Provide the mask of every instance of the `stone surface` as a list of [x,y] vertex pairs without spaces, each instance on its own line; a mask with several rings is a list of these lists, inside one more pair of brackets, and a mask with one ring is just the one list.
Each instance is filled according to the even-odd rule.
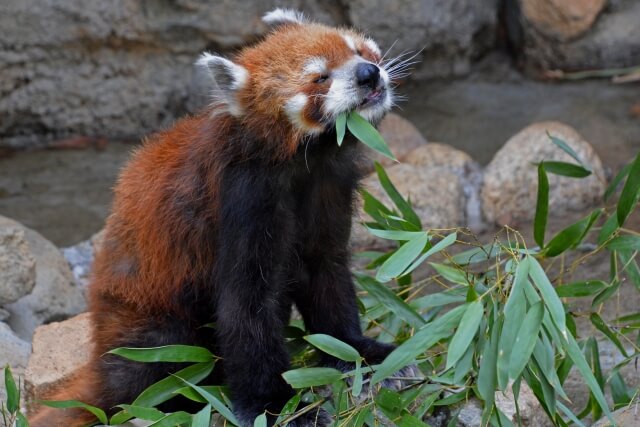
[[354,0],[349,2],[348,14],[352,23],[357,27],[366,31],[385,47],[394,46],[391,55],[407,51],[416,53],[420,63],[414,65],[414,77],[419,78],[467,74],[472,60],[493,45],[495,36],[497,0]]
[[[407,155],[415,149],[428,143],[424,137],[411,122],[395,113],[388,113],[378,126],[378,130],[385,141],[389,146],[393,153],[400,162],[404,162],[408,161]],[[376,152],[367,149],[365,152],[368,157],[380,163],[386,167],[395,164],[394,161]],[[373,171],[373,164],[370,170]]]
[[200,107],[206,102],[209,90],[192,65],[203,50],[228,53],[255,40],[267,30],[259,18],[267,11],[277,6],[293,7],[303,11],[315,20],[340,25],[354,25],[379,38],[385,50],[398,38],[394,51],[426,49],[417,56],[424,60],[415,77],[466,74],[473,59],[493,44],[497,0],[435,0],[355,1],[285,0],[273,2],[251,1],[243,2],[241,7],[229,0],[213,2],[202,0],[153,1],[117,0],[106,2],[85,2],[81,0],[10,0],[3,2],[0,23],[3,33],[0,45],[0,147],[29,147],[53,143],[53,140],[83,141],[89,138],[137,139],[142,135],[169,125],[177,118]]
[[90,319],[88,313],[84,313],[64,321],[52,323],[38,327],[33,335],[33,350],[25,372],[25,397],[28,402],[33,402],[45,396],[71,376],[75,371],[89,360],[91,346],[90,333]]
[[[386,169],[388,175],[400,193],[406,198],[410,198],[415,211],[421,219],[424,228],[438,229],[462,226],[480,221],[478,217],[470,218],[468,203],[472,193],[477,194],[477,190],[472,184],[472,176],[479,170],[466,153],[442,144],[433,144],[429,143],[409,153],[406,158],[410,163],[397,164]],[[354,219],[351,242],[354,248],[359,249],[387,246],[390,242],[374,238],[360,223],[370,220],[359,203],[358,213]],[[393,204],[380,185],[377,174],[373,173],[362,181],[363,188],[391,208]],[[475,211],[479,211],[477,199],[475,195]]]
[[521,8],[524,19],[544,35],[558,39],[562,41],[566,41],[581,35],[591,27],[600,13],[607,4],[607,0],[521,0]]
[[[524,427],[544,427],[553,425],[548,419],[545,412],[540,405],[532,391],[527,384],[523,383],[518,398],[518,408],[520,412],[520,420],[517,418],[515,400],[513,394],[510,390],[505,393],[499,392],[495,392],[495,403],[497,408],[511,421],[516,425],[520,425]],[[458,416],[457,427],[476,427],[481,426],[482,410],[481,402],[474,398],[462,405]]]
[[4,307],[11,313],[8,323],[17,334],[24,339],[30,339],[36,327],[44,323],[65,319],[82,311],[86,308],[86,304],[83,290],[75,282],[66,260],[55,246],[36,232],[10,219],[0,216],[0,228],[13,227],[22,229],[32,255],[36,261],[36,274],[35,285],[31,293]]
[[602,0],[521,0],[506,3],[507,28],[511,42],[520,53],[522,62],[526,69],[536,73],[540,71],[555,70],[570,71],[592,69],[607,69],[636,66],[640,61],[640,2],[633,0],[614,0],[606,2]]
[[[633,403],[629,406],[617,410],[612,414],[617,426],[620,427],[636,427],[640,425],[640,410],[637,403]],[[605,416],[600,420],[594,423],[592,427],[611,427],[612,425],[608,418]]]
[[594,173],[589,177],[581,179],[571,178],[548,174],[550,189],[549,202],[551,215],[561,215],[569,211],[581,211],[600,201],[606,187],[602,163],[590,144],[581,137],[573,128],[558,122],[539,122],[529,126],[510,138],[496,154],[485,170],[481,195],[484,214],[488,221],[511,225],[524,220],[531,220],[535,213],[537,193],[537,163],[541,161],[561,161],[575,163],[577,162],[549,140],[548,133],[565,141],[577,154],[582,161],[591,167]]
[[0,307],[17,300],[21,297],[31,292],[35,284],[35,260],[31,253],[22,228],[18,226],[6,226],[0,228]]
[[11,367],[14,378],[17,382],[19,378],[24,379],[25,371],[31,350],[31,345],[17,336],[6,323],[0,322],[0,401],[6,401],[6,392],[4,378],[4,368],[7,364]]

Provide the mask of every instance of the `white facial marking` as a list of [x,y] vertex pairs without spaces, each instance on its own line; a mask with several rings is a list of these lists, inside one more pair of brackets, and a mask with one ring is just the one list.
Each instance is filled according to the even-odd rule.
[[355,52],[357,50],[355,41],[354,40],[350,35],[346,34],[342,34],[342,36],[345,41],[350,49]]
[[280,25],[286,23],[291,23],[302,24],[306,23],[306,19],[304,15],[300,12],[293,9],[277,8],[265,14],[262,18],[263,22],[269,25]]
[[373,52],[378,56],[382,55],[381,54],[381,51],[379,47],[376,42],[369,38],[366,38],[365,41],[365,45]]
[[309,98],[303,93],[298,93],[287,101],[285,105],[285,111],[291,123],[310,134],[321,133],[322,128],[311,126],[305,123],[302,116],[302,112],[306,106]]
[[208,72],[209,76],[213,79],[215,86],[213,92],[213,104],[226,106],[226,110],[234,116],[241,116],[242,110],[237,101],[236,95],[239,90],[245,87],[249,78],[249,73],[245,68],[225,58],[207,53],[203,53],[196,63],[197,66],[201,67]]
[[303,70],[303,74],[307,75],[308,74],[323,74],[327,72],[327,60],[322,57],[313,57],[308,60],[304,65]]

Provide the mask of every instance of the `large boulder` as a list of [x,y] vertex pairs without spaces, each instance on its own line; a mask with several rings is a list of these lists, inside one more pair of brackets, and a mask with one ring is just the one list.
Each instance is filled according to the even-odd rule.
[[572,71],[591,69],[606,69],[636,66],[640,60],[640,2],[632,0],[516,0],[505,2],[508,33],[512,43],[520,53],[522,62],[529,71],[536,72],[554,70]]
[[6,392],[4,380],[4,369],[7,365],[11,367],[13,375],[16,381],[24,378],[25,371],[31,350],[31,346],[28,342],[21,339],[11,330],[7,324],[0,322],[0,402],[6,402]]
[[59,250],[50,242],[36,232],[10,219],[0,216],[0,230],[7,229],[18,229],[23,232],[31,254],[35,261],[35,285],[31,293],[4,307],[11,314],[7,322],[21,338],[29,340],[37,326],[53,321],[65,319],[85,310],[86,304],[83,289],[77,285],[66,261]]
[[[638,410],[637,403],[633,403],[629,405],[619,409],[613,412],[612,416],[616,423],[616,427],[636,427],[640,425],[640,411]],[[606,415],[605,417],[593,424],[593,427],[613,427],[613,425]]]
[[88,362],[91,351],[91,338],[90,317],[89,313],[84,313],[62,322],[56,322],[38,327],[33,336],[33,350],[25,372],[25,401],[33,403],[42,398],[69,379],[79,368]]
[[[438,229],[479,224],[479,205],[477,195],[479,183],[479,168],[467,154],[444,144],[428,143],[406,154],[406,163],[397,164],[385,169],[390,179],[398,190],[405,198],[409,198],[425,229]],[[388,246],[389,241],[383,241],[372,236],[361,223],[371,220],[359,204],[352,231],[352,246],[358,249]],[[377,174],[373,173],[363,180],[362,187],[389,207],[395,207],[379,183]]]
[[601,161],[590,144],[581,137],[573,128],[558,122],[539,122],[529,126],[510,138],[496,154],[485,170],[481,195],[484,214],[487,220],[504,225],[534,219],[537,197],[537,163],[544,161],[560,161],[576,163],[576,161],[551,141],[548,134],[563,140],[573,149],[581,160],[592,168],[593,172],[591,176],[582,179],[570,178],[549,174],[550,195],[549,199],[550,207],[549,211],[554,215],[561,215],[570,211],[581,211],[600,201],[605,191],[605,175]]
[[35,284],[35,260],[30,252],[29,247],[24,235],[24,230],[18,226],[8,226],[6,227],[0,227],[0,307],[16,301],[21,297],[31,292]]
[[493,0],[354,0],[349,3],[348,13],[351,21],[355,26],[365,30],[387,47],[392,46],[393,52],[414,52],[419,63],[413,65],[415,78],[424,78],[467,74],[473,59],[494,45],[498,1]]

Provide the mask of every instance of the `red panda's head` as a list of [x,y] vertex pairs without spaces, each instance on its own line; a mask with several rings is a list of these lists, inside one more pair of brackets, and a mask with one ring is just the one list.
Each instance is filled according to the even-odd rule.
[[291,10],[277,9],[266,14],[262,20],[274,28],[262,41],[241,51],[233,61],[210,54],[203,54],[197,63],[208,71],[215,82],[214,99],[215,111],[224,111],[238,118],[255,132],[264,135],[286,137],[291,152],[306,137],[318,135],[333,129],[337,116],[355,110],[370,122],[376,122],[392,107],[394,100],[389,73],[385,68],[378,45],[371,39],[350,29],[339,29],[306,21],[302,14]]

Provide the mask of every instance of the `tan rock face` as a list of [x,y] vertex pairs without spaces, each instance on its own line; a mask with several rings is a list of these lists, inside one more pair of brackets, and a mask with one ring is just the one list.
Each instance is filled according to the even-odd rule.
[[25,238],[24,231],[20,227],[7,224],[4,226],[0,225],[0,307],[15,301],[31,292],[35,284],[35,260],[29,249],[29,246]]
[[7,228],[16,228],[23,232],[31,254],[35,260],[35,285],[29,294],[4,307],[11,315],[8,322],[17,335],[24,339],[30,339],[36,327],[42,324],[55,320],[65,319],[82,311],[86,308],[86,304],[83,290],[76,284],[67,262],[58,248],[36,232],[8,218],[0,216],[0,229]]
[[565,141],[577,154],[580,159],[592,168],[593,174],[587,178],[577,179],[548,174],[550,187],[550,214],[561,215],[569,211],[580,211],[592,206],[602,198],[605,188],[604,173],[601,161],[589,143],[582,138],[573,128],[558,122],[539,122],[531,125],[512,137],[496,154],[485,171],[481,195],[484,214],[488,221],[512,225],[516,222],[533,219],[535,212],[537,193],[537,163],[544,161],[560,161],[576,163],[574,159],[550,141],[547,132]]
[[[627,407],[625,407],[615,411],[612,415],[618,427],[636,427],[640,425],[640,412],[637,407],[637,404],[634,403]],[[593,427],[611,427],[612,425],[608,418],[605,416],[600,420],[593,425]]]
[[577,37],[587,31],[591,27],[602,10],[607,3],[607,0],[521,0],[521,6],[523,15],[537,30],[548,36],[564,41]]
[[56,322],[38,327],[34,333],[31,356],[28,363],[25,374],[25,382],[26,400],[30,403],[42,398],[65,381],[80,367],[88,362],[91,348],[89,313],[84,313],[62,322]]
[[29,343],[21,339],[4,323],[0,321],[0,402],[6,402],[6,394],[3,369],[6,365],[10,366],[14,377],[17,381],[24,378],[24,375],[31,348]]

